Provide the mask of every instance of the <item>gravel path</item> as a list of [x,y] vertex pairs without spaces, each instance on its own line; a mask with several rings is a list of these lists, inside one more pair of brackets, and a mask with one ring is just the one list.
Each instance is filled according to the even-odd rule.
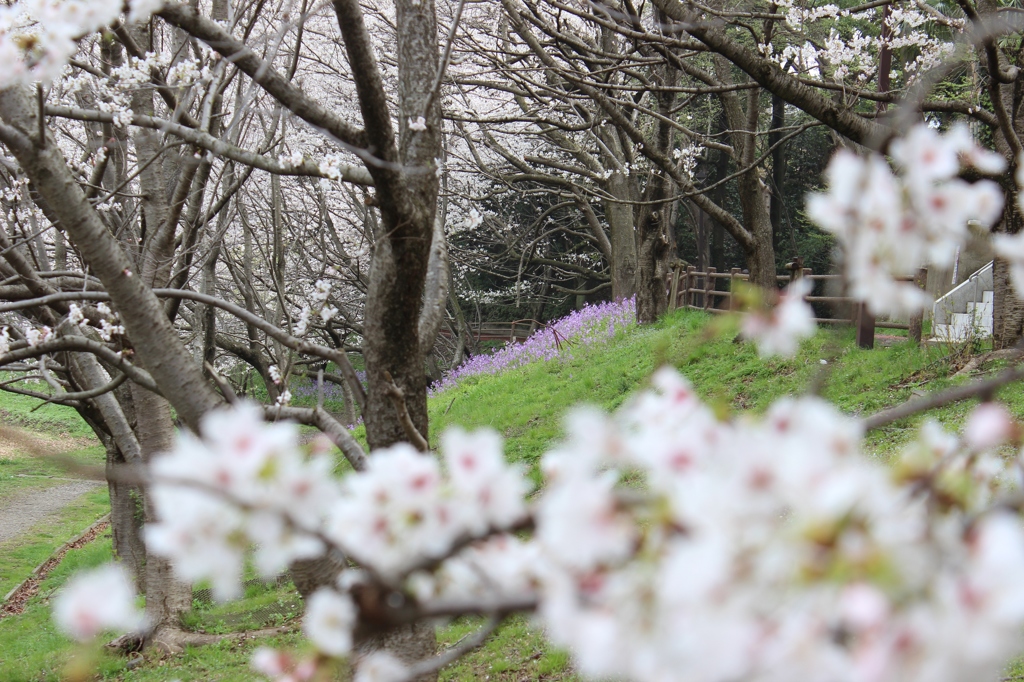
[[72,502],[76,498],[101,484],[95,481],[76,481],[41,489],[29,490],[14,496],[0,507],[0,544],[5,542],[27,531],[33,526]]

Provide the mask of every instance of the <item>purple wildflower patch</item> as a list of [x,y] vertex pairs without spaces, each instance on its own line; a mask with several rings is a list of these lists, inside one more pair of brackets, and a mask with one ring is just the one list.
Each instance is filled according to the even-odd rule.
[[636,313],[635,298],[621,301],[588,305],[539,329],[523,343],[508,343],[493,353],[474,356],[430,386],[429,394],[434,395],[454,386],[466,377],[484,374],[494,375],[506,370],[517,368],[532,362],[572,358],[572,348],[606,341],[614,337],[616,332],[635,325]]

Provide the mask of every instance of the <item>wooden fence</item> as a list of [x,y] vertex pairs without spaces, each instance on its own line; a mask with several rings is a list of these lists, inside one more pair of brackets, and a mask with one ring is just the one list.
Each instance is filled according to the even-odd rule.
[[[838,325],[857,325],[857,344],[868,348],[873,347],[875,328],[907,330],[909,337],[917,343],[921,342],[923,318],[919,315],[911,318],[908,324],[885,321],[875,321],[864,305],[851,297],[826,295],[823,290],[817,295],[814,290],[823,289],[826,282],[842,280],[842,275],[832,274],[814,274],[810,268],[804,268],[801,258],[785,267],[791,274],[775,276],[780,286],[788,285],[795,278],[804,278],[813,282],[811,293],[803,298],[809,303],[820,303],[829,304],[835,312],[852,315],[848,317],[815,318],[815,323]],[[703,310],[713,313],[724,313],[735,309],[734,297],[735,283],[749,281],[749,275],[734,267],[728,272],[719,272],[713,267],[709,267],[706,272],[699,271],[693,266],[675,267],[667,278],[669,309],[684,308]],[[915,277],[903,280],[913,282],[923,289],[927,281],[927,269],[922,268]]]
[[[544,325],[531,319],[508,322],[487,322],[477,325],[473,324],[469,325],[469,331],[475,341],[502,341],[523,343],[538,327]],[[439,333],[443,336],[452,337],[452,332],[446,327],[442,327]]]

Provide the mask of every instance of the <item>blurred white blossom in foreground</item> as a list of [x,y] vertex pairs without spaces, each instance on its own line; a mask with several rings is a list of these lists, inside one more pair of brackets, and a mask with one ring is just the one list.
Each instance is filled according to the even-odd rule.
[[135,607],[135,595],[130,578],[120,566],[109,564],[99,568],[82,572],[71,578],[58,594],[53,607],[54,618],[60,630],[73,639],[80,641],[87,641],[106,631],[134,631],[143,625],[143,614]]
[[918,268],[926,264],[942,268],[951,266],[957,249],[968,238],[968,223],[972,221],[986,231],[1001,217],[1005,195],[997,183],[985,179],[969,183],[957,177],[962,167],[971,167],[984,174],[999,174],[1007,167],[1005,158],[978,146],[966,125],[957,124],[944,136],[924,124],[913,127],[907,136],[892,143],[891,152],[900,172],[894,174],[884,157],[874,154],[864,158],[844,149],[838,152],[827,167],[828,193],[812,193],[807,200],[807,214],[817,225],[834,234],[842,245],[850,295],[866,303],[875,314],[903,315],[921,310],[931,302],[930,297],[913,283],[899,280],[914,276]]
[[[329,549],[345,552],[358,566],[310,598],[303,630],[323,657],[348,657],[368,594],[402,593],[415,610],[460,603],[468,613],[495,604],[536,611],[551,641],[572,651],[576,669],[587,678],[639,680],[820,680],[824,682],[949,682],[993,677],[1017,651],[1024,614],[1024,535],[1020,518],[998,502],[1016,482],[996,449],[1017,438],[1017,428],[1003,408],[984,404],[969,416],[964,440],[929,421],[894,464],[883,464],[862,451],[862,425],[816,397],[788,398],[776,402],[763,417],[724,420],[698,399],[692,387],[671,368],[656,373],[652,386],[611,416],[589,408],[570,413],[567,439],[543,457],[544,488],[531,504],[522,470],[505,462],[500,436],[490,431],[450,431],[441,438],[443,459],[400,445],[371,454],[367,470],[334,480],[329,462],[300,450],[295,425],[263,423],[253,405],[213,413],[203,422],[204,441],[183,434],[175,450],[154,462],[152,491],[159,522],[146,528],[150,551],[168,557],[181,578],[212,581],[220,598],[239,594],[243,558],[250,549],[265,576],[281,570],[295,557],[313,557]],[[136,621],[114,603],[131,604],[127,583],[118,577],[121,600],[91,598],[73,584],[56,615],[77,637]],[[261,649],[253,666],[276,679],[299,679],[312,663]],[[355,660],[359,680],[402,680],[406,670],[393,660],[364,656]],[[378,617],[390,607],[388,598],[374,607]]]

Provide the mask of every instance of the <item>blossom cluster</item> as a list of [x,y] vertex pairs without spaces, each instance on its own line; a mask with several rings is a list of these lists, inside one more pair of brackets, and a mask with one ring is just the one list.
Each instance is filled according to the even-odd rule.
[[400,577],[425,558],[442,557],[461,539],[488,535],[489,530],[509,528],[526,516],[524,497],[529,488],[521,469],[506,464],[500,437],[492,431],[465,432],[453,428],[444,434],[441,445],[446,471],[442,472],[438,459],[420,453],[407,444],[399,444],[372,454],[366,470],[343,480],[342,497],[333,508],[326,533],[362,565],[389,579]]
[[[927,22],[934,22],[937,14],[946,26],[957,33],[965,27],[962,19],[944,17],[931,7],[891,7],[883,20],[887,24],[888,32],[879,32],[877,28],[878,17],[874,8],[863,8],[855,15],[849,10],[830,3],[811,7],[801,6],[793,0],[782,0],[776,4],[778,12],[785,15],[787,28],[808,39],[792,41],[777,51],[772,43],[759,45],[760,52],[783,68],[819,79],[825,77],[835,82],[849,82],[868,83],[877,70],[879,54],[883,48],[908,51],[915,56],[892,70],[895,77],[903,76],[906,83],[912,82],[914,76],[936,66],[956,50],[954,43],[936,36],[934,32],[920,28]],[[823,41],[812,37],[812,27],[818,31],[827,30],[828,37]],[[861,28],[856,27],[859,20]]]
[[87,641],[106,631],[134,631],[144,625],[143,615],[135,605],[135,597],[130,577],[122,567],[108,564],[92,570],[82,572],[71,578],[58,594],[54,607],[54,618],[61,631],[76,641]]
[[[96,307],[98,313],[103,316],[96,331],[104,341],[110,341],[114,335],[125,335],[125,329],[119,322],[119,314],[112,311],[106,303],[100,302]],[[84,313],[76,303],[70,303],[67,317],[68,321],[84,329],[90,328],[89,322],[86,318]]]
[[147,550],[171,560],[179,577],[190,581],[209,580],[216,598],[225,600],[240,595],[243,563],[248,549],[255,545],[254,564],[261,575],[272,579],[293,560],[318,556],[326,548],[312,532],[321,527],[338,495],[338,483],[331,475],[335,463],[324,453],[307,457],[299,448],[297,427],[290,423],[264,424],[260,407],[247,404],[228,411],[210,413],[202,423],[203,440],[182,431],[175,449],[153,461],[151,497],[157,522],[146,525]]
[[[593,679],[790,680],[939,682],[992,677],[1016,651],[1024,612],[1024,526],[1000,499],[1019,485],[998,448],[1020,440],[1021,431],[1001,405],[983,404],[969,416],[962,439],[929,421],[894,464],[883,463],[862,452],[862,425],[816,397],[780,399],[763,417],[724,419],[699,400],[691,384],[669,368],[653,377],[653,385],[611,416],[589,408],[570,413],[567,439],[542,457],[545,487],[530,505],[523,472],[505,462],[500,437],[491,431],[448,431],[441,440],[442,460],[402,444],[371,454],[367,470],[334,480],[325,461],[300,452],[295,425],[261,423],[257,407],[244,406],[213,414],[203,423],[204,441],[183,434],[175,450],[152,464],[152,493],[159,521],[145,528],[149,550],[169,558],[180,578],[211,580],[219,598],[238,595],[243,552],[254,547],[256,567],[269,576],[293,559],[340,549],[358,566],[309,598],[303,630],[323,657],[349,656],[361,612],[348,591],[367,582],[405,591],[416,606],[507,603],[533,604],[549,638],[572,652],[577,671]],[[86,635],[127,621],[127,597],[97,610],[98,626],[77,614],[91,609],[88,598],[71,590],[57,605],[57,621]],[[261,649],[254,660],[255,668],[275,679],[310,679],[317,662]],[[395,660],[371,655],[356,662],[358,679],[405,679],[405,668]],[[534,531],[527,537],[510,533],[529,518]]]
[[1004,200],[1002,189],[994,182],[985,179],[970,183],[957,177],[963,165],[985,174],[997,174],[1005,170],[1006,162],[1002,156],[978,146],[967,127],[959,124],[943,135],[925,125],[919,125],[891,145],[891,153],[900,172],[896,175],[882,156],[873,154],[865,158],[843,149],[835,155],[826,170],[829,192],[812,194],[807,201],[807,214],[816,224],[836,236],[844,248],[845,269],[852,296],[865,302],[875,314],[903,315],[924,309],[930,302],[929,296],[907,280],[925,263],[940,267],[951,266],[956,250],[968,237],[969,222],[987,230],[1000,218]]
[[[21,0],[21,2],[0,7],[0,60],[5,66],[0,85],[5,87],[19,83],[38,81],[48,83],[57,77],[78,49],[78,40],[112,23],[118,18],[125,3],[120,0]],[[160,0],[131,0],[129,19],[133,21],[145,20],[163,4]]]
[[306,335],[311,318],[315,313],[325,325],[338,313],[338,309],[327,302],[330,296],[332,286],[329,281],[321,279],[316,281],[310,297],[312,304],[304,303],[294,327],[295,336],[301,337]]
[[993,469],[959,449],[959,440],[931,424],[893,470],[862,453],[860,425],[817,398],[785,399],[773,405],[763,420],[719,421],[677,374],[663,369],[655,378],[655,387],[611,419],[598,413],[579,413],[571,420],[569,441],[542,461],[549,484],[536,512],[537,538],[549,563],[542,578],[541,614],[550,638],[573,651],[580,670],[587,677],[644,680],[676,679],[685,669],[688,679],[942,680],[981,679],[994,674],[1015,651],[1016,632],[1024,620],[1024,586],[1010,576],[1024,569],[1024,535],[1019,518],[1008,513],[979,513],[1001,484]]
[[24,329],[24,336],[29,346],[37,346],[52,340],[53,336],[53,330],[48,326],[44,326],[37,328],[27,324]]
[[804,297],[811,293],[812,283],[809,279],[798,279],[788,287],[778,303],[769,311],[754,310],[745,314],[741,322],[741,332],[744,337],[755,342],[762,357],[776,356],[791,357],[796,354],[801,341],[812,336],[816,329],[813,309],[805,302]]

